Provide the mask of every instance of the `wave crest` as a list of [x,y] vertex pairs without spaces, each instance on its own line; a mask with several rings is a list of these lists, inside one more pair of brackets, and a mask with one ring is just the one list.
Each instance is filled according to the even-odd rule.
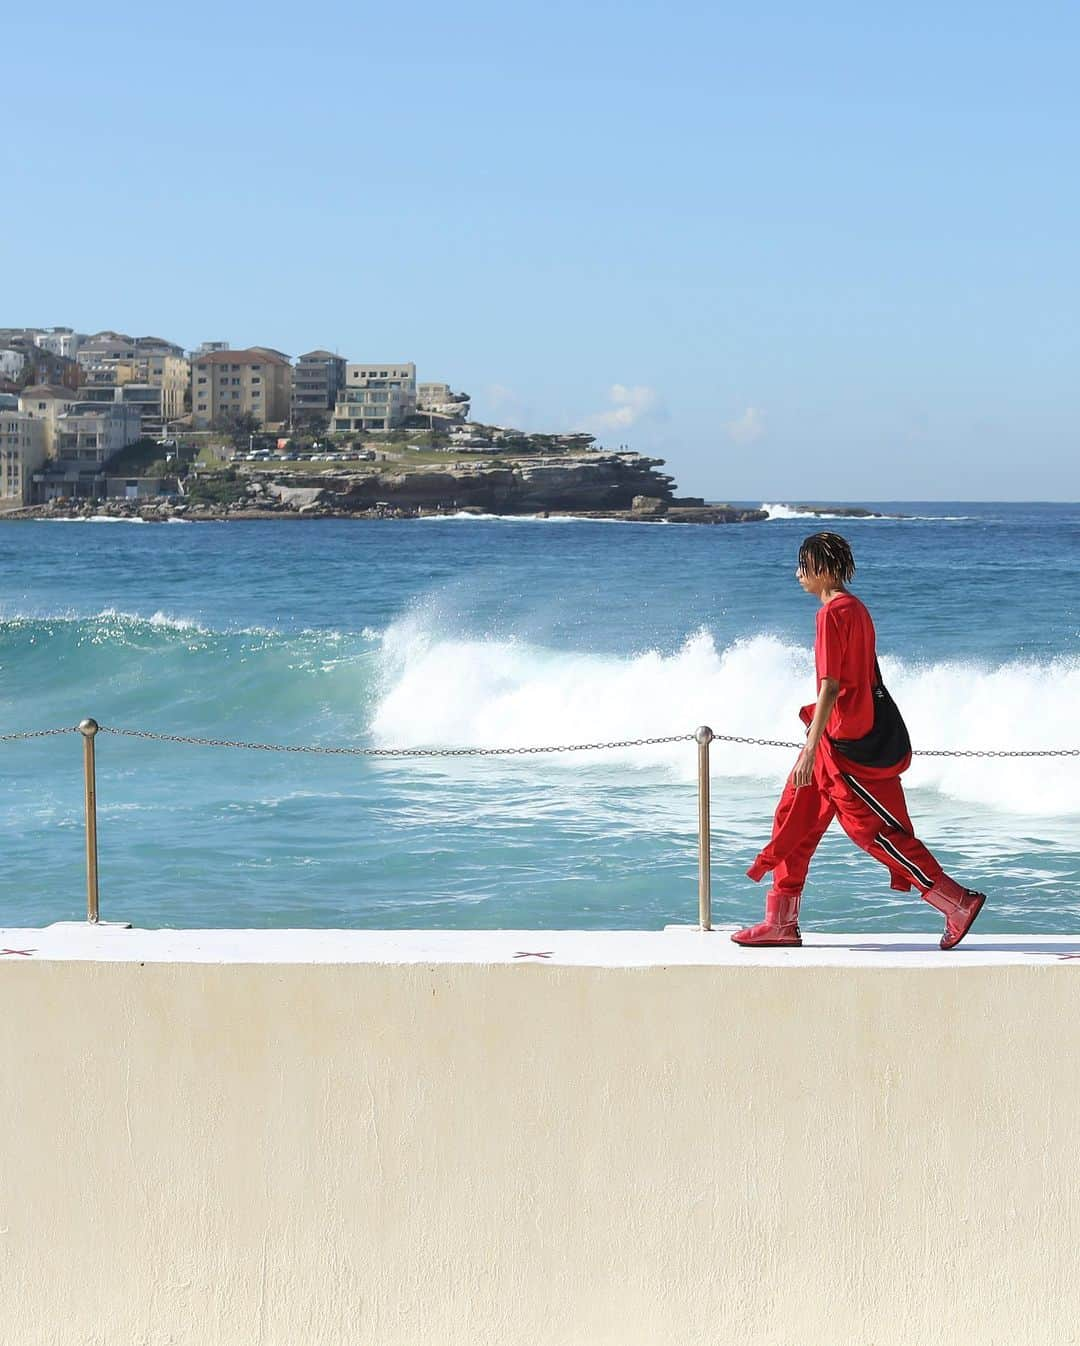
[[[798,742],[803,734],[797,708],[813,698],[813,652],[768,635],[751,636],[719,649],[705,628],[691,634],[674,653],[646,650],[627,658],[554,650],[515,640],[457,638],[438,633],[419,616],[400,620],[384,633],[379,659],[379,689],[370,731],[378,746],[520,747],[615,741],[691,733],[705,723],[717,733]],[[1080,748],[1080,657],[982,667],[949,662],[923,665],[883,656],[884,674],[904,713],[916,747],[962,750]],[[967,802],[1028,815],[1071,816],[1080,814],[1080,759],[984,759],[919,758],[905,778],[909,785]],[[657,773],[674,780],[692,781],[697,766],[692,742],[547,756],[532,760],[571,770],[581,765]],[[713,773],[720,779],[755,778],[779,784],[791,767],[792,750],[719,742],[712,751]]]

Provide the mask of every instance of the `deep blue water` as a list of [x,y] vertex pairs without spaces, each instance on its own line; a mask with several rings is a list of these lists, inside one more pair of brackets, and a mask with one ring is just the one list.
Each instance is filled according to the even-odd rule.
[[[279,521],[192,525],[0,523],[0,730],[70,726],[88,714],[106,725],[278,743],[381,746],[525,746],[684,734],[707,722],[716,732],[796,739],[796,707],[812,698],[813,605],[792,579],[798,541],[817,526],[835,526],[852,540],[859,568],[854,587],[874,613],[885,674],[920,748],[1080,747],[1080,505],[888,505],[918,518],[821,524],[802,518],[720,527],[517,520]],[[144,742],[103,735],[98,738],[102,914],[145,926],[650,927],[696,919],[696,749],[692,743],[543,757],[401,760],[293,756]],[[1080,760],[919,760],[905,779],[917,829],[951,872],[991,894],[979,930],[1075,931],[1080,925]],[[42,924],[83,914],[81,742],[74,736],[0,745],[0,825],[5,853],[1,925]],[[717,745],[713,757],[714,920],[757,919],[764,893],[742,874],[768,833],[774,800],[794,754],[783,750]],[[805,929],[932,930],[940,919],[916,899],[890,893],[884,869],[830,832],[813,867],[803,907]]]

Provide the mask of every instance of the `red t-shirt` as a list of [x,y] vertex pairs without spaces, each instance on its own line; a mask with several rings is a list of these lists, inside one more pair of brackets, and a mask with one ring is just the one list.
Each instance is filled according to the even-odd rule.
[[825,677],[836,679],[840,685],[839,695],[826,727],[827,733],[834,739],[858,739],[870,732],[874,723],[873,687],[875,680],[875,631],[869,612],[863,603],[853,595],[844,593],[821,607],[816,616],[815,660],[818,692]]

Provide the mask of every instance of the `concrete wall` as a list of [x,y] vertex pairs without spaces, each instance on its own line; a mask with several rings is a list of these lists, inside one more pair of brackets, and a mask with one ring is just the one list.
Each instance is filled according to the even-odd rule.
[[[557,966],[535,959],[506,964],[312,965],[39,961],[29,952],[0,962],[0,1286],[5,1346],[169,1343],[173,1346],[680,1346],[684,1343],[801,1346],[1063,1343],[1077,1339],[1080,1316],[1080,981],[1076,964],[895,966],[755,965]],[[521,950],[552,948],[535,933]]]

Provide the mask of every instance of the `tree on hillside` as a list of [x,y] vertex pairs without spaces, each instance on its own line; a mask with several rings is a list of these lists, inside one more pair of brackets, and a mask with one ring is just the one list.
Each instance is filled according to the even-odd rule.
[[329,425],[329,416],[323,411],[316,409],[298,411],[294,417],[294,427],[297,431],[308,434],[317,439],[325,434]]
[[239,411],[221,415],[213,422],[213,428],[227,434],[233,447],[238,450],[247,446],[251,436],[261,431],[260,422],[253,412]]

